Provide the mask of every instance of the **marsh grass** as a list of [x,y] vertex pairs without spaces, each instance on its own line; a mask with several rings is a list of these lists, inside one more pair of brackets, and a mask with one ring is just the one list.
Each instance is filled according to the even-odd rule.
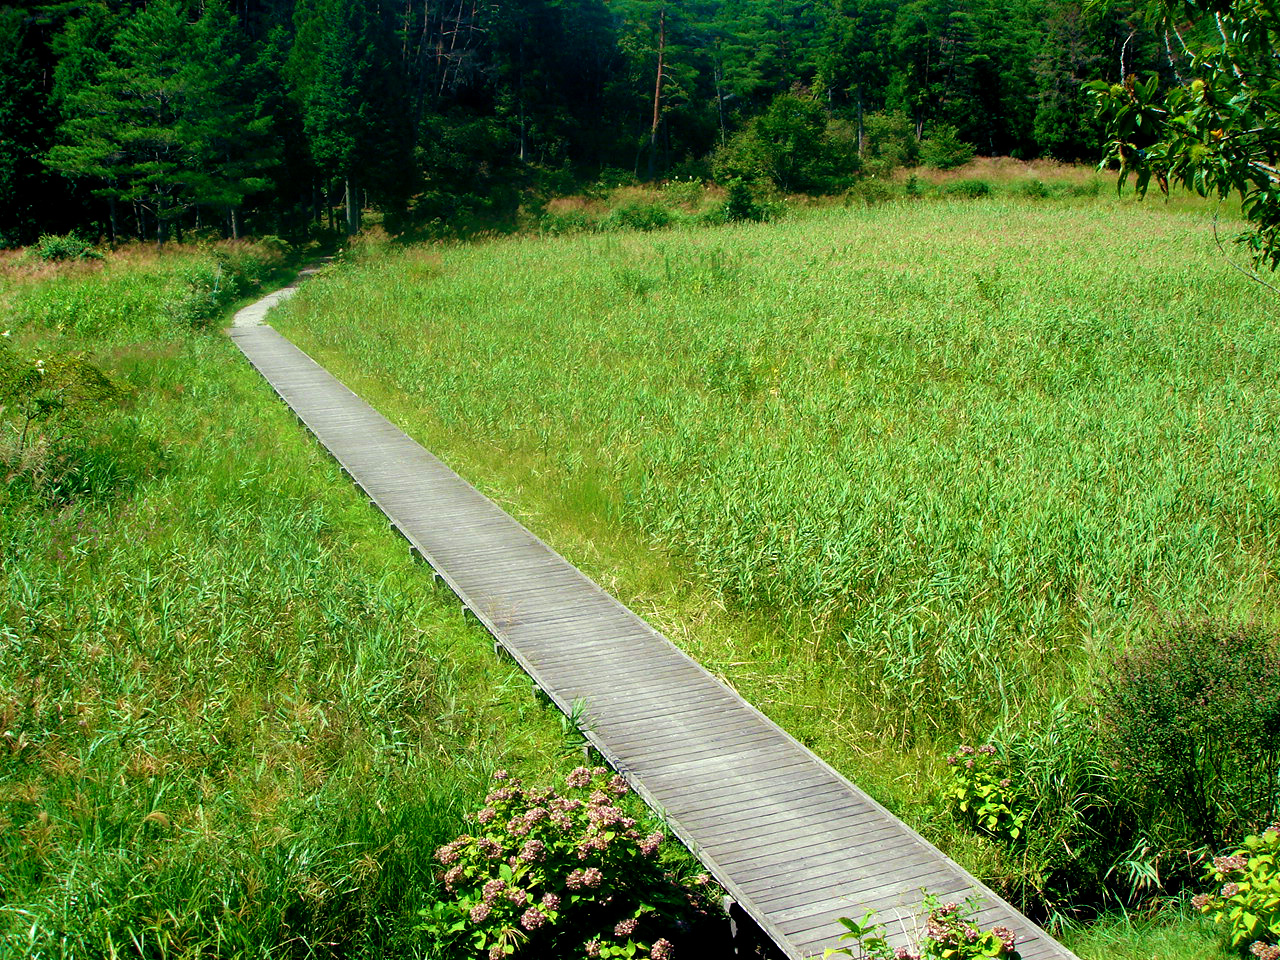
[[1073,925],[1063,930],[1061,936],[1064,943],[1082,958],[1095,957],[1114,960],[1221,960],[1238,955],[1224,949],[1221,936],[1205,918],[1171,910],[1151,916],[1118,915],[1087,926]]
[[310,289],[290,312],[287,328],[362,386],[407,398],[399,410],[444,453],[474,457],[492,448],[563,497],[560,512],[618,526],[674,555],[729,607],[777,613],[791,635],[765,659],[777,665],[807,652],[839,675],[871,726],[905,744],[921,734],[967,735],[1073,686],[1095,649],[1112,649],[1156,610],[1202,609],[1225,617],[1273,609],[1276,593],[1267,558],[1277,539],[1273,475],[1267,468],[1279,413],[1270,390],[1278,330],[1259,289],[1233,274],[1217,258],[1202,220],[1119,203],[1048,213],[1027,203],[994,200],[867,211],[816,211],[801,222],[644,236],[526,240],[372,258]]
[[[114,416],[120,440],[142,439],[165,450],[165,468],[101,496],[49,506],[6,483],[0,490],[0,957],[429,956],[435,947],[412,931],[436,881],[431,852],[461,829],[463,813],[477,805],[493,766],[508,765],[536,783],[573,764],[562,758],[565,732],[516,668],[493,658],[488,641],[425,572],[226,340],[174,320],[154,291],[181,287],[201,252],[135,264],[125,256],[99,267],[11,278],[9,323],[21,347],[84,351],[131,386],[134,399]],[[110,322],[42,324],[21,305],[94,301],[127,310]]]
[[993,727],[1032,727],[1062,701],[1078,705],[1096,669],[1170,610],[1277,623],[1273,555],[1280,535],[1275,465],[1277,325],[1273,302],[1221,259],[1205,206],[1135,203],[1106,194],[1053,204],[1004,192],[986,199],[799,210],[783,223],[370,252],[296,300],[280,323],[301,344],[791,730],[977,869],[998,866],[980,842],[960,837],[938,800],[938,758],[964,739],[982,740]]

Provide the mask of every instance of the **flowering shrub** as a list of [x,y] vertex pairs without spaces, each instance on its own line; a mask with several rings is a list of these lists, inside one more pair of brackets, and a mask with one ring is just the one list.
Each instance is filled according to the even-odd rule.
[[697,917],[707,914],[709,898],[679,886],[656,862],[664,838],[660,831],[642,836],[635,821],[614,803],[628,789],[624,780],[602,768],[578,768],[568,775],[566,792],[526,789],[504,771],[495,772],[496,787],[487,795],[485,807],[473,816],[475,834],[465,834],[437,850],[446,896],[425,913],[424,930],[441,940],[466,940],[477,956],[494,960],[511,955],[671,959],[675,946],[665,935],[678,936]]
[[1231,624],[1201,620],[1183,620],[1166,623],[1118,659],[1101,682],[1098,697],[1100,739],[1121,773],[1134,808],[1132,815],[1154,846],[1173,852],[1201,847],[1220,848],[1242,833],[1246,824],[1265,822],[1277,803],[1274,772],[1280,764],[1280,639],[1260,623]]
[[862,960],[1020,960],[1014,933],[1007,928],[998,926],[986,931],[981,931],[971,918],[979,905],[973,897],[961,904],[953,902],[940,903],[935,895],[926,894],[924,904],[926,915],[924,934],[915,946],[890,947],[884,934],[884,925],[874,921],[874,913],[868,913],[860,923],[847,918],[839,918],[848,931],[840,939],[853,941],[855,947],[826,949],[823,957],[844,956]]
[[1250,952],[1263,960],[1280,960],[1280,948],[1274,945],[1280,937],[1280,871],[1277,866],[1277,855],[1280,851],[1280,823],[1271,826],[1261,834],[1247,836],[1242,846],[1230,854],[1214,858],[1205,878],[1215,883],[1215,892],[1197,895],[1191,902],[1202,913],[1212,913],[1215,922],[1225,927],[1232,946],[1237,948],[1252,940]]
[[946,759],[952,770],[953,784],[947,793],[961,819],[977,830],[1007,843],[1016,842],[1022,835],[1026,812],[1019,809],[1019,799],[1005,764],[996,755],[996,747],[988,745],[976,748],[962,744],[955,754]]

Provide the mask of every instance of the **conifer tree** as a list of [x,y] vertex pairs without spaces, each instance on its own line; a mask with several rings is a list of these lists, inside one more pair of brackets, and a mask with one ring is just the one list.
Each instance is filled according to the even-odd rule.
[[195,168],[191,183],[193,201],[227,211],[232,238],[240,236],[240,209],[248,196],[265,189],[271,183],[264,174],[279,162],[278,149],[272,138],[274,119],[268,101],[261,96],[268,90],[269,77],[263,75],[264,63],[242,55],[245,41],[225,0],[206,0],[203,13],[192,31],[192,88],[195,94],[185,125],[193,147]]
[[23,12],[11,7],[0,7],[0,246],[17,241],[21,234],[31,232],[33,213],[33,192],[30,187],[39,177],[41,147],[47,136],[48,114],[38,83],[39,67],[28,41],[29,23]]
[[403,107],[407,101],[391,24],[376,0],[320,0],[324,26],[318,38],[310,85],[303,97],[304,123],[313,158],[322,172],[344,183],[348,233],[355,233],[360,227],[360,191],[365,188],[390,200],[401,200],[408,191],[412,124]]

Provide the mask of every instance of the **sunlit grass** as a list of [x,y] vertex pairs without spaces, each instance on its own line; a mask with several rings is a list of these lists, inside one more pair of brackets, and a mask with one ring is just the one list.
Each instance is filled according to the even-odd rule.
[[1094,924],[1069,928],[1062,933],[1062,941],[1080,957],[1113,960],[1220,960],[1239,955],[1225,949],[1220,933],[1203,917],[1188,917],[1172,912],[1149,918],[1138,918],[1126,916],[1106,917]]
[[938,753],[1002,726],[1036,723],[1056,701],[1081,697],[1094,669],[1170,611],[1277,622],[1274,558],[1280,535],[1276,312],[1268,293],[1226,264],[1213,237],[1212,209],[1106,199],[1022,200],[1009,196],[986,201],[807,210],[777,224],[365,251],[306,291],[278,322],[306,348],[814,748],[980,870],[985,856],[959,839],[936,794]]
[[[478,804],[492,767],[504,764],[540,781],[567,764],[563,727],[516,668],[494,658],[488,640],[419,564],[226,339],[183,330],[142,314],[100,338],[24,324],[13,333],[21,347],[88,352],[135,388],[126,409],[111,417],[116,436],[144,436],[165,455],[128,489],[54,507],[0,492],[0,957],[430,955],[433,947],[412,929],[434,882],[433,849],[461,829],[463,814]],[[98,284],[102,301],[137,304],[133,293],[114,285],[152,282],[112,264],[100,272],[70,270],[61,284]],[[58,292],[40,278],[21,294],[58,304]],[[149,265],[162,284],[188,261]]]
[[1032,709],[1069,690],[1095,650],[1112,650],[1158,610],[1275,617],[1275,580],[1268,561],[1279,535],[1274,464],[1276,324],[1263,292],[1220,262],[1202,219],[1119,205],[1051,209],[1001,202],[820,212],[782,225],[387,252],[313,285],[292,310],[287,327],[347,375],[405,395],[415,427],[455,459],[511,460],[514,480],[527,469],[564,513],[655,542],[733,608],[766,610],[786,620],[790,636],[765,657],[772,669],[806,657],[837,667],[867,726],[908,741],[917,734],[981,735],[1001,712]]

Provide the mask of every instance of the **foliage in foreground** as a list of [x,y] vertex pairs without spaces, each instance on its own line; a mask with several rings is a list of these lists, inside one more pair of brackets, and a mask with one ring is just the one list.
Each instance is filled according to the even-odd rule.
[[954,902],[941,903],[936,895],[926,893],[924,901],[924,930],[913,945],[890,947],[884,924],[874,920],[874,914],[868,913],[861,922],[846,918],[839,918],[847,931],[840,939],[854,941],[851,947],[827,948],[823,957],[843,956],[860,960],[1020,960],[1015,934],[1006,927],[999,926],[983,931],[972,918],[980,907],[980,901],[974,897],[961,904]]
[[[1132,74],[1113,84],[1097,81],[1091,84],[1110,138],[1103,161],[1119,164],[1121,182],[1134,174],[1140,195],[1154,178],[1166,194],[1171,183],[1181,184],[1203,196],[1226,197],[1236,193],[1241,199],[1242,212],[1253,230],[1239,238],[1251,251],[1256,261],[1273,269],[1280,265],[1280,173],[1275,164],[1280,141],[1280,63],[1274,53],[1280,38],[1280,10],[1269,0],[1188,0],[1167,5],[1166,38],[1171,30],[1193,54],[1186,78],[1167,90],[1154,72],[1143,82]],[[1187,13],[1214,17],[1216,28],[1201,38],[1182,40]]]
[[708,918],[712,905],[706,894],[682,887],[657,863],[663,833],[641,834],[638,822],[618,806],[618,799],[629,790],[624,780],[602,768],[577,768],[566,777],[566,791],[527,789],[504,770],[493,774],[497,785],[485,798],[486,806],[472,817],[474,833],[464,834],[435,852],[444,868],[442,898],[425,912],[427,934],[442,942],[454,941],[491,960],[514,954],[529,956],[644,957],[669,960],[698,920]]
[[1165,623],[1116,659],[1101,675],[1092,694],[1069,715],[1056,711],[1041,719],[1040,730],[1005,730],[998,734],[999,746],[963,746],[948,759],[953,777],[946,793],[961,824],[997,845],[1011,865],[1010,890],[1019,899],[1062,912],[1090,903],[1137,904],[1156,893],[1175,893],[1195,882],[1205,857],[1245,830],[1273,815],[1279,799],[1273,774],[1280,737],[1280,679],[1276,667],[1278,639],[1255,623],[1239,627],[1204,621],[1180,620]]
[[1102,684],[1098,701],[1102,736],[1137,809],[1137,821],[1149,829],[1149,843],[1160,849],[1220,848],[1246,824],[1264,822],[1278,810],[1275,772],[1280,755],[1280,650],[1275,636],[1253,624],[1238,626],[1185,620],[1173,622],[1148,642],[1120,657]]
[[1245,837],[1243,844],[1228,854],[1215,857],[1206,872],[1206,879],[1215,885],[1213,891],[1193,897],[1193,907],[1210,916],[1222,930],[1232,947],[1243,949],[1247,946],[1251,954],[1261,960],[1277,960],[1280,956],[1280,862],[1280,824],[1273,824],[1264,831]]

